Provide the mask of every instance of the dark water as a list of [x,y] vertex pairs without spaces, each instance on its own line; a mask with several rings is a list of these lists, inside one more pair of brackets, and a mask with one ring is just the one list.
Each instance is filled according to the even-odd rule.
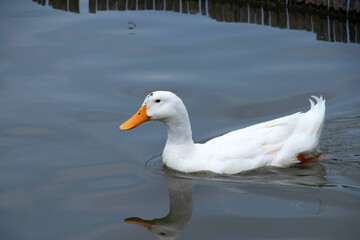
[[[80,14],[55,9],[46,2],[45,6],[31,1],[0,1],[0,239],[158,239],[174,239],[249,239],[359,239],[360,213],[360,45],[351,40],[352,22],[346,22],[347,42],[318,41],[313,31],[302,31],[254,24],[216,21],[209,15],[191,14],[173,11],[98,11],[94,14],[88,11],[89,1],[80,1]],[[190,115],[195,140],[200,141],[228,131],[309,108],[307,98],[311,95],[323,95],[327,100],[326,122],[321,144],[323,159],[311,165],[299,165],[287,169],[271,168],[261,169],[233,176],[222,176],[206,173],[191,175],[178,173],[162,167],[156,154],[161,153],[166,139],[166,129],[158,123],[146,123],[131,131],[119,133],[118,126],[136,111],[148,92],[161,89],[174,91],[184,100]],[[136,222],[151,226],[152,233],[143,227],[130,224]]]

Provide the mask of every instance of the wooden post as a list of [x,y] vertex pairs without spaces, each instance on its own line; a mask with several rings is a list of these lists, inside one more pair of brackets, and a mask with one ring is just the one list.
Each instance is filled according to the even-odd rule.
[[289,16],[289,29],[297,29],[297,24],[296,15],[297,17],[296,13],[293,8],[291,10],[290,8],[288,12]]
[[261,25],[262,23],[262,9],[260,5],[257,5],[256,8],[256,24],[257,24]]
[[136,0],[128,0],[128,3],[127,10],[132,10],[130,11],[136,10]]
[[216,2],[215,5],[215,17],[216,21],[222,22],[223,20],[223,7],[221,3],[220,2]]
[[318,20],[320,20],[321,32],[323,36],[323,40],[325,41],[329,41],[329,37],[328,24],[328,18],[327,16],[323,16]]
[[72,12],[76,13],[80,13],[79,4],[79,0],[69,0],[69,11]]
[[320,19],[319,15],[314,15],[313,19],[314,21],[313,20],[313,25],[314,33],[316,33],[316,39],[319,40],[323,40],[323,38],[322,36],[320,23],[319,17]]
[[279,14],[276,8],[275,9],[271,9],[270,11],[271,17],[271,26],[274,27],[279,27]]
[[356,14],[356,10],[357,0],[349,0],[349,15],[354,15]]
[[301,30],[305,29],[305,17],[304,13],[303,13],[299,11],[298,13],[297,11],[296,18],[296,26],[297,24],[296,28],[299,30]]
[[356,43],[356,25],[353,21],[349,20],[349,41],[352,43]]
[[341,31],[340,22],[338,18],[334,19],[334,25],[335,37],[335,41],[337,42],[341,42]]
[[313,32],[316,33],[318,32],[317,17],[316,13],[315,15],[314,13],[312,16],[312,24]]
[[340,0],[333,0],[333,6],[332,6],[335,11],[339,11],[340,7]]
[[322,6],[322,1],[324,0],[315,0],[311,2],[314,3],[317,8],[318,6],[318,8]]
[[145,4],[146,6],[145,0],[138,0],[138,7],[137,5],[138,9],[139,10],[145,10]]
[[241,22],[243,23],[247,23],[248,21],[248,5],[245,1],[241,8]]
[[286,8],[284,7],[279,7],[279,25],[280,29],[287,29],[288,27],[287,21],[287,17]]
[[174,0],[174,12],[180,12],[180,1],[178,0]]
[[347,37],[347,23],[346,19],[342,19],[341,24],[342,41],[342,42],[346,43],[348,42]]
[[164,0],[155,0],[155,10],[164,10]]
[[329,9],[329,4],[328,0],[324,0],[322,1],[322,5],[325,9]]
[[205,16],[207,15],[206,10],[206,0],[201,0],[201,14]]
[[215,10],[214,1],[212,0],[208,0],[207,7],[208,5],[208,14],[210,18],[215,19],[215,12],[214,8]]
[[105,0],[97,0],[97,10],[102,11],[108,10],[107,9],[107,1]]
[[212,0],[208,0],[207,3],[208,11],[207,13],[210,18],[214,19],[215,17],[215,12],[214,8],[215,10],[214,1]]
[[96,0],[89,0],[89,12],[92,13],[96,13]]
[[268,26],[270,22],[270,16],[268,4],[266,1],[263,8],[264,24],[266,26]]
[[240,22],[241,20],[240,10],[240,6],[238,2],[234,2],[233,5],[233,10],[234,22]]
[[317,32],[316,30],[316,39],[319,40],[325,41],[324,40],[324,36],[322,27],[320,23],[320,18],[318,14],[316,17],[316,19],[317,19],[315,24],[316,24],[317,27],[316,28]]
[[149,10],[153,10],[154,6],[153,5],[153,0],[146,0],[146,9]]
[[116,0],[109,0],[109,6],[110,7],[107,9],[112,11],[116,10]]
[[117,7],[118,11],[125,11],[126,9],[126,0],[118,0],[118,2]]
[[227,2],[225,2],[224,5],[224,18],[225,22],[233,22],[233,13],[231,3]]
[[254,6],[250,1],[249,6],[250,21],[250,23],[255,23],[255,10]]
[[312,31],[312,17],[310,13],[306,12],[305,13],[305,30],[308,31]]
[[330,38],[330,42],[334,42],[335,38],[334,25],[334,21],[333,17],[330,16],[329,19],[329,25],[330,33],[329,31]]
[[190,14],[195,14],[199,13],[199,1],[197,0],[189,0],[189,6]]
[[166,0],[166,4],[165,9],[167,11],[173,11],[174,10],[173,1],[174,0]]
[[188,13],[188,1],[186,0],[181,0],[182,2],[182,13],[186,13],[184,14]]
[[345,13],[346,16],[347,10],[347,0],[337,0],[340,1],[340,10],[344,12],[342,13]]
[[54,9],[58,9],[61,10],[66,11],[68,10],[67,5],[67,0],[53,0],[53,4],[52,5]]

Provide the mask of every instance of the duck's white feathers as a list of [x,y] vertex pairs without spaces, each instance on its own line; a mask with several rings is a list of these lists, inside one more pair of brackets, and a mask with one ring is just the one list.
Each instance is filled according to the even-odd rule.
[[[317,154],[319,141],[324,121],[325,107],[325,101],[321,96],[320,98],[313,96],[316,101],[315,105],[310,99],[311,108],[308,112],[304,113],[299,112],[288,116],[265,122],[231,132],[219,137],[213,139],[203,144],[195,144],[195,150],[183,149],[179,152],[172,152],[173,162],[165,153],[165,164],[172,168],[186,172],[192,172],[202,170],[206,170],[221,173],[233,174],[243,171],[265,166],[273,166],[286,167],[299,162],[297,157],[300,153],[307,157]],[[181,157],[181,159],[175,156],[186,155]]]
[[[167,127],[168,135],[167,141],[162,156],[163,163],[169,167],[179,171],[187,172],[210,171],[221,173],[232,174],[251,169],[267,166],[273,166],[286,167],[298,162],[297,158],[300,154],[305,157],[316,155],[318,152],[318,147],[325,116],[325,100],[321,97],[312,96],[316,100],[316,104],[310,99],[311,109],[305,113],[300,112],[284,117],[261,123],[242,129],[234,131],[213,139],[203,144],[194,144],[192,137],[190,122],[186,108],[181,99],[171,92],[165,91],[157,91],[148,95],[138,113],[133,116],[143,116],[141,117],[134,117],[123,124],[120,128],[126,130],[138,125],[137,120],[141,122],[150,119],[156,121],[161,121]],[[144,107],[146,108],[145,116],[141,115]]]

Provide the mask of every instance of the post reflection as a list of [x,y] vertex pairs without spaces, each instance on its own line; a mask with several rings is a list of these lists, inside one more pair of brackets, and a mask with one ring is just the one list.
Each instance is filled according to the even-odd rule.
[[54,7],[52,8],[62,10],[64,11],[68,11],[76,13],[80,13],[79,0],[39,0],[33,0],[33,2],[36,2],[41,5],[45,6],[47,1],[48,3],[48,5]]
[[[180,12],[184,14],[201,14],[220,22],[232,22],[256,24],[268,26],[283,29],[313,31],[316,35],[317,40],[334,42],[355,43],[360,43],[360,3],[356,0],[348,0],[349,2],[341,0],[322,1],[300,0],[257,0],[253,1],[247,0],[230,0],[226,1],[214,0],[89,0],[89,13],[95,13],[98,11],[136,11],[151,10]],[[60,10],[80,13],[79,0],[48,0],[48,5]],[[47,0],[32,0],[45,7]]]

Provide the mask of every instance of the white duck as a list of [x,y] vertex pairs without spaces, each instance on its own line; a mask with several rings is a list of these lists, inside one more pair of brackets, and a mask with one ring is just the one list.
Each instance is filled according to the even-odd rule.
[[147,96],[138,112],[131,118],[120,126],[119,130],[129,130],[146,121],[155,120],[163,122],[167,126],[168,138],[162,156],[162,161],[167,167],[184,172],[212,171],[218,173],[231,174],[266,166],[288,167],[305,159],[317,155],[319,142],[325,118],[325,99],[312,96],[317,101],[316,106],[310,99],[311,109],[305,113],[298,112],[294,114],[233,131],[213,139],[203,144],[194,143],[189,119],[187,111],[181,99],[172,92],[164,91],[156,91]]

